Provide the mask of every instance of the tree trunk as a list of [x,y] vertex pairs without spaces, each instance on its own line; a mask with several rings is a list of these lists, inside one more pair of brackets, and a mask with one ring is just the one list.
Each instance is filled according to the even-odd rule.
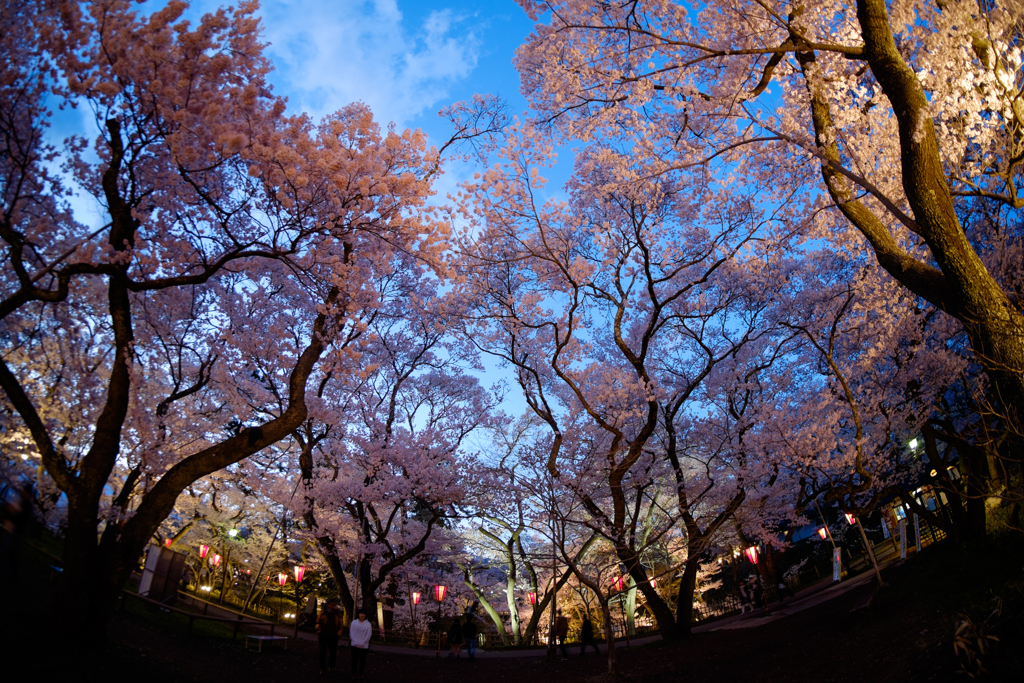
[[684,571],[681,579],[677,602],[676,630],[679,635],[686,636],[690,635],[692,627],[693,597],[695,593],[697,573],[699,568],[699,556],[690,555],[684,567]]

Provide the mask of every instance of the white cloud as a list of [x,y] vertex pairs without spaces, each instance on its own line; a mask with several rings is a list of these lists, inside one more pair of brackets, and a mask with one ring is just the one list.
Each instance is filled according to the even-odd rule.
[[267,51],[276,68],[271,77],[276,93],[288,96],[292,111],[305,111],[317,118],[356,100],[366,102],[382,124],[393,121],[401,127],[433,105],[442,104],[452,85],[469,76],[476,64],[481,43],[468,20],[447,9],[431,11],[418,26],[409,26],[395,0],[268,0],[261,9],[265,38],[270,44]]

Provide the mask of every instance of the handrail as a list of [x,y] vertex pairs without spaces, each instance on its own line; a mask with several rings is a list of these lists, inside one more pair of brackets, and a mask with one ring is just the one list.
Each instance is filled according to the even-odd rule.
[[154,605],[170,612],[181,614],[188,617],[188,633],[191,634],[194,621],[197,619],[232,624],[233,630],[232,639],[236,638],[240,626],[247,625],[263,627],[269,626],[271,636],[275,635],[276,624],[256,619],[248,619],[241,615],[234,617],[215,617],[199,614],[163,604],[159,601],[123,589],[122,594]]

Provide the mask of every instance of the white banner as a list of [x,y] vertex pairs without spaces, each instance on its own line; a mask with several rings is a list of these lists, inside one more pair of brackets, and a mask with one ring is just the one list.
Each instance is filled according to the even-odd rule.
[[921,537],[918,513],[915,513],[914,516],[915,539],[916,545],[916,551],[919,552],[922,550]]
[[899,523],[900,547],[900,556],[902,560],[906,559],[907,546],[906,531],[906,519],[901,519]]
[[837,582],[841,580],[841,548],[836,547],[833,552],[833,581]]
[[883,533],[885,539],[890,539],[890,532],[887,525],[884,515],[881,520],[881,525]]

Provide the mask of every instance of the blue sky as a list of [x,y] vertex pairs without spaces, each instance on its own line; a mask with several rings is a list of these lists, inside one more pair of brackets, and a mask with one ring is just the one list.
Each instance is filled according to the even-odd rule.
[[[393,121],[399,127],[422,128],[432,139],[443,141],[449,133],[446,123],[437,117],[438,110],[451,103],[471,97],[475,93],[497,93],[510,100],[517,114],[526,108],[518,92],[518,77],[512,65],[514,51],[532,29],[532,23],[513,1],[456,0],[437,2],[418,0],[264,0],[261,11],[269,55],[276,67],[271,79],[277,93],[288,97],[290,110],[307,112],[316,117],[332,112],[352,101],[364,101],[383,125]],[[221,3],[202,0],[204,9]]]

